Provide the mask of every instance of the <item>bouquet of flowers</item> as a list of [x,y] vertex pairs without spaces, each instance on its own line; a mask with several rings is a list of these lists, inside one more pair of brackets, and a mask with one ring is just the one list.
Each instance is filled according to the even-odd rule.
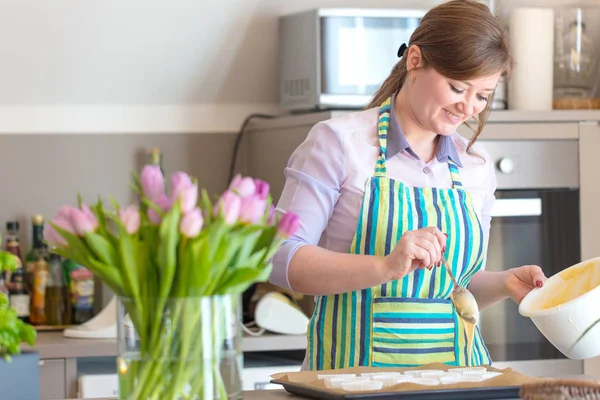
[[133,188],[138,194],[139,204],[121,206],[111,198],[112,207],[106,207],[101,197],[94,206],[83,203],[80,196],[77,207],[63,206],[45,229],[45,237],[55,248],[55,252],[88,268],[116,293],[134,327],[139,353],[134,357],[120,357],[117,364],[120,375],[120,395],[122,399],[166,399],[228,397],[219,372],[219,359],[228,328],[222,319],[231,303],[222,299],[238,298],[253,283],[267,280],[271,270],[271,259],[282,240],[294,234],[300,223],[294,213],[275,215],[267,182],[238,175],[220,197],[212,200],[205,190],[199,191],[197,181],[182,171],[169,176],[170,193],[166,193],[164,176],[158,166],[146,165],[139,176],[134,174]]

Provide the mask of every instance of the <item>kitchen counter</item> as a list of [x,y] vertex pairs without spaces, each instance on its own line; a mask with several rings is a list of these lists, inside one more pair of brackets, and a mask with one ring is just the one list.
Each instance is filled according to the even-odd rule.
[[[24,350],[33,350],[39,353],[40,359],[64,358],[103,357],[117,356],[117,343],[116,339],[77,339],[64,337],[62,332],[39,332],[35,346],[31,347],[25,344],[21,345]],[[306,335],[283,335],[266,333],[258,337],[244,336],[242,340],[242,352],[249,352],[291,350],[302,350],[306,348]]]
[[[247,391],[243,393],[243,400],[269,400],[290,399],[294,398],[298,399],[301,397],[291,395],[283,390],[268,390],[264,391]],[[93,399],[96,400],[118,400],[115,398],[105,398],[103,399]],[[81,399],[66,399],[69,400],[83,400]]]

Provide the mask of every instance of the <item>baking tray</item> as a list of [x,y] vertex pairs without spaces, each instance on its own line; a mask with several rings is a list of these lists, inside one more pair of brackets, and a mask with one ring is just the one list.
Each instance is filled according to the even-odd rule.
[[317,400],[350,400],[355,399],[365,400],[396,399],[401,400],[408,399],[431,400],[491,400],[506,399],[515,400],[520,398],[519,395],[520,386],[510,386],[450,389],[407,391],[372,393],[340,393],[307,386],[298,383],[274,379],[270,382],[274,384],[282,385],[287,392],[300,396]]

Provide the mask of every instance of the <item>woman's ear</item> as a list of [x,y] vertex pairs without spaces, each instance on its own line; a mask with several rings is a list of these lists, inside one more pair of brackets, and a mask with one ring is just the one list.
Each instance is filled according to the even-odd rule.
[[423,59],[421,50],[418,45],[413,45],[408,49],[408,53],[406,61],[407,71],[410,71],[416,68],[421,68],[423,65]]

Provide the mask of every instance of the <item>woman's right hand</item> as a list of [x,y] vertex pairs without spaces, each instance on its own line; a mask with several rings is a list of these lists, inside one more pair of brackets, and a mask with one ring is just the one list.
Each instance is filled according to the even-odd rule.
[[429,268],[437,264],[441,261],[441,256],[445,249],[447,236],[436,227],[428,227],[417,230],[409,231],[404,233],[394,249],[384,258],[386,267],[390,280],[397,280],[401,279],[408,274],[419,268]]

